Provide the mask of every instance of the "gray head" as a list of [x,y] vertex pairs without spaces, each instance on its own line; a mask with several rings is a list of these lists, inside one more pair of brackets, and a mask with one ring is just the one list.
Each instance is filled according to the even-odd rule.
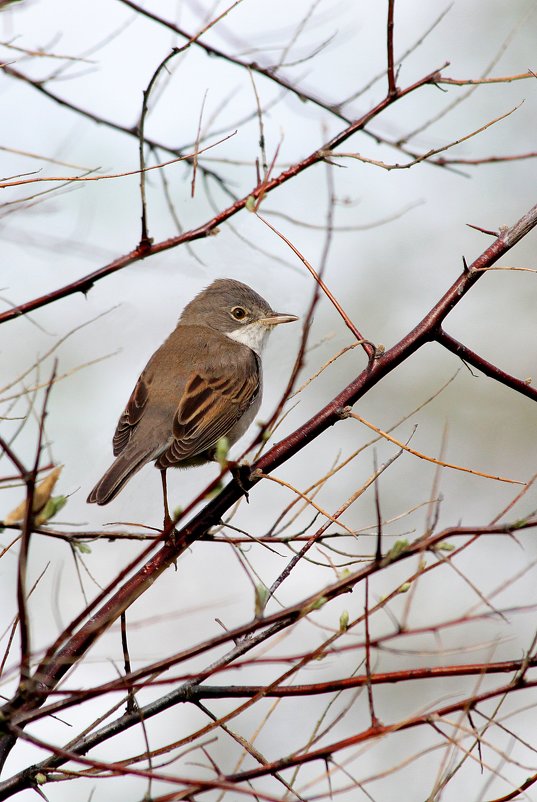
[[249,347],[259,354],[267,335],[276,325],[297,320],[295,315],[274,312],[268,303],[261,296],[248,286],[238,281],[230,279],[218,279],[194,298],[185,308],[180,319],[181,324],[208,326]]

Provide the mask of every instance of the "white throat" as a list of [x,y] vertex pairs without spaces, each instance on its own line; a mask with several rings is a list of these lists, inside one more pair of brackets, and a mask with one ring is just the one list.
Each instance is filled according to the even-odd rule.
[[251,349],[259,356],[260,356],[269,332],[268,328],[256,322],[254,322],[227,333],[226,334],[229,338],[237,342],[245,345]]

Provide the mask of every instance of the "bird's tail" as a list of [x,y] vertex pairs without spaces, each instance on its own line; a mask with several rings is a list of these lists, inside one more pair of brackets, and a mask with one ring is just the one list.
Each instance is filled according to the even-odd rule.
[[100,505],[104,505],[108,503],[116,496],[131,477],[147,462],[152,458],[152,453],[153,449],[149,450],[131,449],[127,447],[115,460],[90,493],[87,499],[87,503],[96,503]]

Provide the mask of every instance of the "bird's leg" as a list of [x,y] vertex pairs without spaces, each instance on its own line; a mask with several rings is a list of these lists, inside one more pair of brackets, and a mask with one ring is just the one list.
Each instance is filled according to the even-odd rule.
[[[172,519],[170,515],[168,506],[167,489],[166,469],[162,469],[161,472],[162,489],[163,493],[164,516],[163,527],[165,530],[171,528],[172,523]],[[174,534],[170,531],[170,535]]]
[[245,496],[247,503],[249,503],[249,494],[247,484],[250,478],[251,470],[251,466],[245,461],[242,462],[228,461],[227,466],[234,479]]

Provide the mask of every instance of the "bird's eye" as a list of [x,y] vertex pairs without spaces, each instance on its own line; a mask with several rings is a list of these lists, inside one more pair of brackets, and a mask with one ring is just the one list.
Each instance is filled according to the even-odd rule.
[[237,307],[232,308],[231,313],[234,318],[235,319],[239,321],[244,320],[244,319],[247,315],[247,311],[243,308],[239,306],[235,306]]

